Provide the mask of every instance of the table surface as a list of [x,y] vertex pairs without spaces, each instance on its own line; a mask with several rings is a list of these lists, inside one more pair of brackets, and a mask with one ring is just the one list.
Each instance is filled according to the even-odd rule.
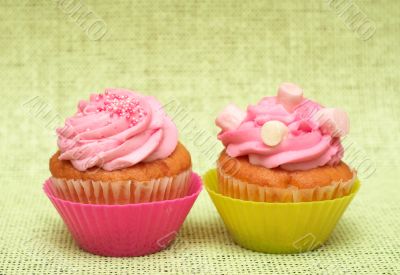
[[[398,153],[400,148],[399,51],[400,2],[396,1],[337,1],[333,0],[293,1],[173,1],[97,1],[1,0],[0,5],[0,70],[2,89],[0,101],[1,178],[0,193],[0,274],[123,274],[127,273],[262,274],[400,274],[400,211],[398,178],[400,174]],[[42,183],[49,175],[47,160],[56,149],[55,127],[61,125],[65,117],[74,113],[78,100],[87,98],[90,92],[100,92],[106,87],[125,87],[158,97],[164,103],[174,102],[174,106],[184,114],[174,118],[180,130],[180,140],[191,150],[195,171],[202,173],[213,167],[217,154],[223,148],[216,140],[217,129],[214,125],[214,119],[221,108],[232,101],[244,109],[247,104],[257,102],[261,97],[275,94],[278,84],[284,81],[296,82],[303,87],[307,96],[329,106],[337,106],[347,110],[351,118],[351,133],[344,141],[348,149],[346,160],[358,169],[363,184],[359,193],[342,218],[326,245],[316,251],[294,255],[268,255],[245,250],[233,243],[206,192],[202,193],[184,224],[175,244],[166,251],[141,258],[106,258],[85,253],[76,246],[57,213],[42,191]],[[350,17],[358,12],[361,17]]]

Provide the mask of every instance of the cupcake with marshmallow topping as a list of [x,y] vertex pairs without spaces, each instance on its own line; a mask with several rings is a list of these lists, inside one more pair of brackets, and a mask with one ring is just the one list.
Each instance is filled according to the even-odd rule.
[[326,108],[315,102],[303,97],[303,90],[292,83],[284,83],[279,88],[276,96],[263,98],[258,104],[249,106],[246,112],[233,105],[227,106],[219,115],[216,120],[217,126],[221,128],[218,138],[225,147],[217,162],[218,184],[219,192],[224,195],[243,200],[270,202],[294,202],[327,200],[341,197],[350,193],[356,177],[356,172],[341,160],[344,154],[340,139],[349,132],[349,122],[347,114],[342,110],[335,108]]
[[173,199],[186,196],[188,192],[191,170],[191,158],[189,153],[182,144],[178,142],[178,132],[176,126],[165,113],[160,102],[153,97],[143,95],[123,89],[106,89],[105,93],[91,95],[89,100],[84,100],[79,102],[76,114],[66,120],[64,127],[57,129],[58,141],[58,150],[50,160],[50,166],[52,186],[57,196],[70,201],[93,204],[120,204],[139,203]]

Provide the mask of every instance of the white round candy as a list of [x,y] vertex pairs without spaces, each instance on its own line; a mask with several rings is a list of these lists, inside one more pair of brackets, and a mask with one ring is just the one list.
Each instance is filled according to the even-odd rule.
[[288,127],[283,123],[279,121],[273,120],[274,121],[269,121],[264,124],[261,129],[261,137],[264,143],[269,146],[275,146],[281,143],[288,133]]

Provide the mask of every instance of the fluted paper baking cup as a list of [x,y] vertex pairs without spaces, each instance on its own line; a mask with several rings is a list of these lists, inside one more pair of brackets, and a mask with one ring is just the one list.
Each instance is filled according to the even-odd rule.
[[224,173],[221,168],[217,168],[218,180],[218,192],[222,194],[230,197],[244,200],[266,202],[300,202],[324,200],[339,198],[349,194],[356,180],[356,174],[353,170],[353,178],[347,181],[339,181],[333,182],[329,185],[325,186],[319,186],[312,188],[301,189],[295,186],[290,186],[287,188],[282,188],[265,186],[244,182]]
[[56,196],[65,200],[76,202],[92,204],[121,204],[140,203],[174,199],[183,197],[187,194],[189,187],[189,181],[191,173],[191,169],[172,177],[165,177],[144,182],[131,180],[127,181],[108,182],[100,181],[84,180],[51,178],[51,186],[52,190]]
[[214,169],[207,172],[203,177],[205,187],[234,241],[241,246],[251,250],[268,253],[297,253],[312,250],[320,246],[327,240],[340,218],[360,187],[360,182],[356,180],[349,195],[330,200],[306,202],[290,202],[286,203],[278,202],[258,202],[235,199],[218,193],[218,179],[216,170]]
[[196,174],[192,173],[190,179],[190,186],[188,194],[181,198],[154,202],[120,205],[107,205],[87,204],[68,201],[58,198],[51,188],[51,181],[47,180],[42,188],[61,216],[73,237],[79,246],[83,249],[91,253],[106,256],[122,257],[125,256],[141,256],[157,252],[167,247],[175,237],[199,194],[202,188],[201,178]]

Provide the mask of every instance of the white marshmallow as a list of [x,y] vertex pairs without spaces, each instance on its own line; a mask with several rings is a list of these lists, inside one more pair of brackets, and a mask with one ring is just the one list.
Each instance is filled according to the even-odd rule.
[[278,89],[277,102],[283,105],[288,112],[292,112],[295,108],[298,105],[302,102],[303,98],[303,92],[301,88],[294,84],[290,83],[284,83],[280,85]]
[[273,120],[274,121],[269,121],[264,124],[261,129],[261,137],[264,143],[269,146],[275,146],[281,143],[282,141],[287,135],[289,131],[288,127],[283,123],[279,121]]
[[246,112],[242,110],[236,106],[232,104],[228,104],[218,116],[215,122],[217,126],[221,128],[224,131],[237,129],[246,116]]
[[348,116],[346,112],[340,109],[336,108],[323,108],[317,112],[313,118],[318,124],[323,131],[330,134],[334,137],[342,137],[348,134],[349,130],[349,125],[350,125]]

